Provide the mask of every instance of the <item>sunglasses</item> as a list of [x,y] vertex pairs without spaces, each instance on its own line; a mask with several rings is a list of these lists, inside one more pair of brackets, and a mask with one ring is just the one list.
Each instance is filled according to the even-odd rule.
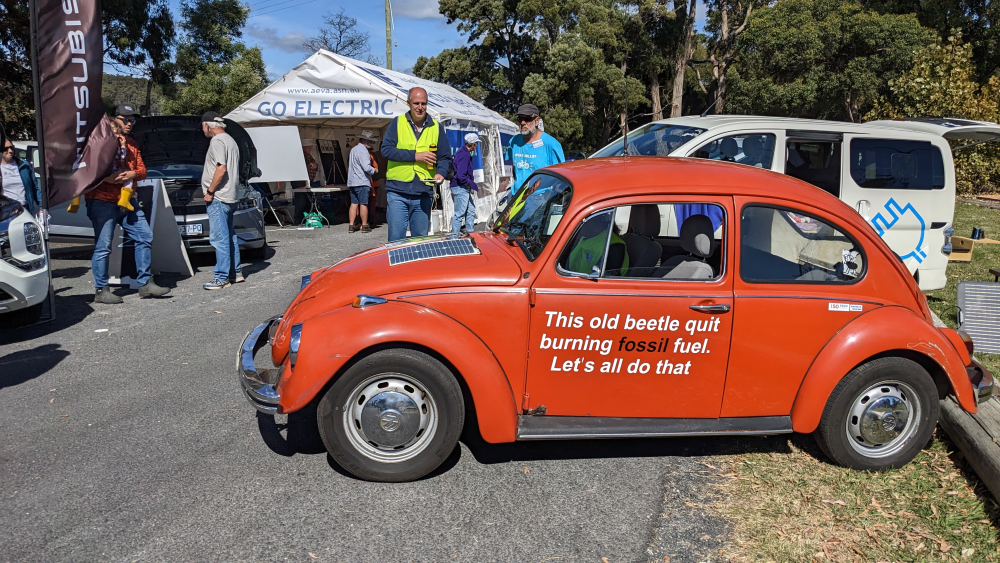
[[519,115],[518,117],[517,115],[518,122],[530,122],[534,121],[537,117],[538,116],[529,116]]
[[12,151],[16,148],[12,145],[5,145],[3,149],[3,152],[9,151],[8,150]]
[[131,117],[125,118],[127,117],[119,116],[116,118],[120,120],[124,123],[127,124],[134,124],[136,123],[136,119]]

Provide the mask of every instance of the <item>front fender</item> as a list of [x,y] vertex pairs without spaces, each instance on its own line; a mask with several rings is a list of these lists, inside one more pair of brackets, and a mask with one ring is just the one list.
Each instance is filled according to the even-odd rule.
[[821,351],[811,365],[799,389],[791,413],[793,428],[796,432],[811,433],[817,428],[830,395],[841,379],[855,367],[874,356],[895,350],[905,350],[921,354],[936,363],[945,373],[960,404],[968,412],[975,413],[977,408],[975,394],[960,355],[948,338],[939,330],[911,311],[901,307],[882,307],[859,316],[839,331]]
[[352,359],[365,350],[381,344],[404,343],[425,347],[441,355],[457,369],[471,393],[483,439],[491,443],[511,442],[515,440],[517,421],[517,404],[505,373],[491,351],[470,329],[443,313],[418,305],[402,302],[389,302],[360,308],[345,306],[304,321],[300,345],[295,368],[286,370],[277,390],[280,396],[280,412],[289,413],[300,409],[312,401],[334,376]]

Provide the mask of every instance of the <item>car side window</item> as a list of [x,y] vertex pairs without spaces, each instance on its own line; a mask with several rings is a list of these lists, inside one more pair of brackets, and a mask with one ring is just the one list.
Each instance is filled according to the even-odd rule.
[[941,151],[929,142],[886,139],[857,138],[850,141],[850,171],[852,178],[859,187],[867,188],[925,190],[943,189],[945,184],[944,175],[944,164]]
[[559,262],[560,274],[590,277],[671,280],[716,280],[723,270],[723,245],[725,225],[725,213],[723,208],[715,203],[690,203],[654,203],[624,206],[603,210],[590,216],[579,226],[563,252]]
[[788,141],[787,146],[787,156],[785,170],[786,175],[802,180],[826,191],[839,198],[840,194],[841,152],[842,142],[799,141]]
[[825,283],[838,284],[853,283],[864,276],[866,266],[863,248],[854,240],[833,226],[808,214],[793,210],[762,206],[745,206],[741,212],[740,274],[745,281],[757,283]]
[[774,134],[740,134],[717,139],[701,147],[690,156],[697,158],[733,162],[770,170],[774,154],[775,138]]

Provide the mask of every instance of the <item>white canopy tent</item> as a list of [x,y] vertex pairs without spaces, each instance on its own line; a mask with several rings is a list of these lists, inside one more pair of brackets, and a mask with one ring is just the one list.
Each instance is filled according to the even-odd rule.
[[[464,135],[469,132],[478,132],[482,142],[473,160],[476,180],[480,187],[476,200],[477,221],[485,221],[496,207],[496,197],[504,175],[503,148],[507,139],[519,131],[514,124],[450,86],[378,67],[324,50],[320,50],[249,100],[232,111],[227,117],[248,127],[276,125],[297,125],[305,145],[314,140],[319,149],[323,176],[327,184],[337,184],[351,147],[355,145],[362,130],[374,130],[380,138],[391,119],[408,111],[406,96],[410,88],[420,86],[428,92],[428,114],[443,124],[453,151],[462,147]],[[444,209],[438,229],[446,229],[453,212],[447,182],[442,186],[440,208]],[[384,203],[384,181],[380,188],[380,202]]]

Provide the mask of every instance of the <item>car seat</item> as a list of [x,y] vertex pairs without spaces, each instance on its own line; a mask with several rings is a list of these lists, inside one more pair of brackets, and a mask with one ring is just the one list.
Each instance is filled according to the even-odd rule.
[[728,137],[721,140],[720,147],[720,152],[722,156],[722,161],[735,162],[736,156],[741,152],[735,139],[731,137]]
[[714,269],[705,261],[712,251],[713,229],[711,219],[705,215],[699,214],[688,217],[681,226],[680,239],[682,249],[690,254],[672,257],[653,273],[653,277],[660,277],[664,279],[693,279],[700,280],[711,279],[715,277]]
[[620,236],[625,242],[630,264],[629,273],[630,277],[649,277],[656,267],[662,252],[662,247],[654,238],[660,234],[660,212],[657,204],[644,204],[631,206],[629,221],[629,233]]
[[763,143],[761,141],[758,137],[746,137],[743,142],[743,151],[747,158],[742,163],[752,166],[759,167],[763,167],[764,153]]

